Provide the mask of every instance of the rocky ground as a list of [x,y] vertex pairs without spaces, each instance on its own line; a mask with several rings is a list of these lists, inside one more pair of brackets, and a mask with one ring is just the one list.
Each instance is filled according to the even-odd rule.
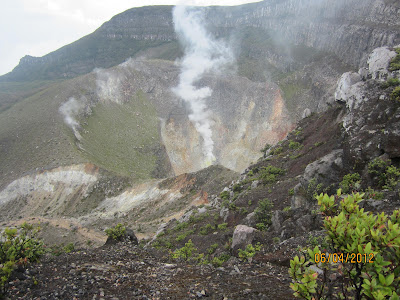
[[[290,280],[287,271],[287,267],[281,264],[275,255],[274,259],[265,253],[260,253],[250,262],[244,262],[232,257],[223,267],[216,268],[210,265],[197,265],[169,261],[153,250],[146,250],[134,244],[124,242],[114,245],[105,245],[96,249],[77,251],[59,256],[46,256],[40,263],[31,265],[27,270],[16,273],[13,281],[9,285],[9,299],[195,299],[199,298],[222,299],[289,299],[293,297],[289,285]],[[281,257],[285,265],[288,261],[283,253]]]

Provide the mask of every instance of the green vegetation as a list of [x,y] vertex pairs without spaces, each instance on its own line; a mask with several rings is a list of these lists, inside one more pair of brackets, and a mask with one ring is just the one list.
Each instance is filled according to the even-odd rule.
[[[400,289],[400,241],[400,210],[395,210],[390,217],[383,213],[375,215],[360,208],[358,204],[363,200],[363,195],[357,194],[349,195],[341,201],[341,190],[336,196],[320,195],[317,198],[321,213],[325,216],[324,225],[326,232],[325,242],[327,248],[321,251],[319,246],[307,250],[301,257],[297,256],[290,262],[290,268],[289,272],[292,279],[291,287],[296,297],[307,299],[328,299],[334,294],[337,299],[399,299]],[[319,274],[316,270],[316,267],[322,270]]]
[[32,262],[37,262],[41,256],[45,253],[44,243],[36,238],[36,237],[41,227],[34,228],[34,226],[23,222],[19,229],[12,229],[6,228],[0,235],[0,297],[4,296],[7,290],[7,284],[14,269],[19,266],[25,266]]
[[217,230],[225,230],[227,227],[228,223],[220,223],[222,224],[218,224],[217,228],[219,229]]
[[400,178],[400,170],[394,166],[389,164],[388,162],[383,160],[379,158],[376,158],[368,164],[368,173],[372,175],[378,186],[384,189],[392,190],[396,187],[399,182]]
[[393,87],[398,86],[400,85],[400,80],[397,78],[389,78],[387,81],[382,84],[383,88]]
[[392,71],[400,70],[400,48],[396,48],[395,50],[397,54],[391,61],[389,66],[389,70]]
[[277,155],[283,152],[283,148],[281,147],[277,147],[273,149],[272,149],[269,154],[272,155]]
[[265,184],[270,183],[274,183],[277,181],[277,177],[285,174],[285,171],[282,169],[269,165],[270,166],[264,167],[259,171],[259,174],[258,179],[262,181]]
[[196,231],[194,230],[190,230],[188,231],[187,231],[181,234],[176,237],[176,241],[179,242],[185,240],[187,236],[192,234]]
[[254,246],[252,244],[248,244],[244,250],[243,249],[239,249],[238,251],[238,255],[240,259],[244,261],[247,260],[249,261],[256,253],[257,252],[261,250],[262,245],[258,243]]
[[400,102],[400,86],[397,86],[392,92],[390,96],[390,98],[391,100]]
[[75,246],[74,243],[70,243],[66,245],[63,249],[65,253],[69,253],[75,250]]
[[114,227],[106,229],[105,232],[107,235],[109,237],[115,240],[120,240],[125,236],[126,232],[126,228],[120,223]]
[[[261,229],[262,227],[265,231],[271,224],[271,210],[273,206],[272,202],[266,198],[264,199],[259,201],[258,206],[255,210],[256,219],[258,223],[257,225],[256,225],[258,229],[263,230]],[[264,225],[259,225],[259,224],[263,224]]]
[[193,254],[193,253],[197,251],[197,250],[191,240],[189,240],[183,247],[175,250],[171,255],[173,259],[179,259],[188,260]]
[[220,197],[222,200],[226,200],[229,199],[230,196],[228,191],[224,191],[220,193]]
[[159,143],[158,120],[156,110],[143,92],[138,92],[129,102],[122,104],[111,103],[103,104],[99,104],[92,109],[92,113],[83,127],[82,134],[82,146],[86,151],[84,152],[88,159],[98,165],[122,175],[129,176],[139,179],[144,179],[151,178],[153,173],[156,168],[157,158],[156,152],[160,146]]
[[294,141],[290,141],[289,144],[289,149],[294,150],[296,150],[302,148],[302,145],[298,142]]
[[216,243],[212,245],[211,244],[210,248],[207,249],[207,253],[210,254],[210,255],[214,253],[218,247],[218,244]]
[[270,144],[266,144],[263,149],[259,150],[263,153],[264,153],[272,147]]
[[289,189],[288,194],[289,196],[293,196],[294,194],[294,188],[290,188],[292,189]]
[[209,224],[205,225],[205,226],[201,228],[199,233],[202,235],[207,235],[213,231],[214,230],[214,226],[210,225],[212,224]]
[[347,193],[355,191],[359,191],[360,187],[361,181],[360,175],[358,173],[354,173],[352,174],[348,174],[344,176],[340,184],[340,188],[342,189],[343,193]]
[[310,200],[315,198],[318,194],[322,192],[323,186],[323,184],[319,183],[317,183],[317,179],[315,178],[314,178],[309,181],[309,182],[306,193],[307,193],[307,198]]

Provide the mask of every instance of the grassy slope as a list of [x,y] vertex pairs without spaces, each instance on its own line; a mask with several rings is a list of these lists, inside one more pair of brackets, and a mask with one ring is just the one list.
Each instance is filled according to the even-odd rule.
[[121,105],[113,103],[100,104],[93,109],[93,113],[87,120],[87,124],[83,128],[83,140],[82,145],[86,152],[85,157],[92,161],[98,165],[117,173],[143,179],[150,178],[155,166],[157,160],[156,153],[160,139],[158,131],[158,121],[155,109],[142,92],[138,92],[129,102]]

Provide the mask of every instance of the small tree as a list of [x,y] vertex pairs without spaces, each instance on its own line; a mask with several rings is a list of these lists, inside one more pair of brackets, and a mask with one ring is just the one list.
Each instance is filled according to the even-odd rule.
[[358,204],[363,200],[363,194],[355,194],[342,197],[339,189],[337,196],[319,195],[317,198],[321,213],[324,218],[324,227],[326,231],[326,241],[328,246],[325,250],[317,246],[313,249],[309,249],[300,257],[296,256],[290,263],[290,268],[289,272],[292,278],[291,286],[296,297],[307,299],[399,299],[400,289],[400,210],[395,210],[390,218],[383,213],[375,215],[360,208]]

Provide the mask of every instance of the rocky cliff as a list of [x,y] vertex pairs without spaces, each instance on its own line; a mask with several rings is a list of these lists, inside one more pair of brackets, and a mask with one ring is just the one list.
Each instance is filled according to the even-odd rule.
[[[267,55],[269,60],[276,66],[287,67],[294,63],[291,47],[295,45],[303,45],[335,54],[345,63],[357,68],[365,61],[367,56],[374,48],[385,45],[392,46],[400,43],[399,4],[395,1],[372,0],[330,1],[301,0],[301,1],[288,0],[282,1],[266,0],[259,3],[243,5],[236,7],[214,7],[206,8],[206,21],[214,33],[223,36],[235,35],[239,27],[261,28],[273,36],[277,43],[284,46],[285,52],[272,52],[259,45],[253,45],[253,55],[260,57]],[[155,6],[131,9],[114,17],[93,33],[71,44],[40,58],[25,56],[12,72],[1,77],[0,81],[23,81],[35,79],[66,78],[90,72],[96,67],[109,67],[120,63],[132,56],[144,54],[150,49],[150,56],[161,58],[174,59],[180,54],[173,28],[171,6]]]

